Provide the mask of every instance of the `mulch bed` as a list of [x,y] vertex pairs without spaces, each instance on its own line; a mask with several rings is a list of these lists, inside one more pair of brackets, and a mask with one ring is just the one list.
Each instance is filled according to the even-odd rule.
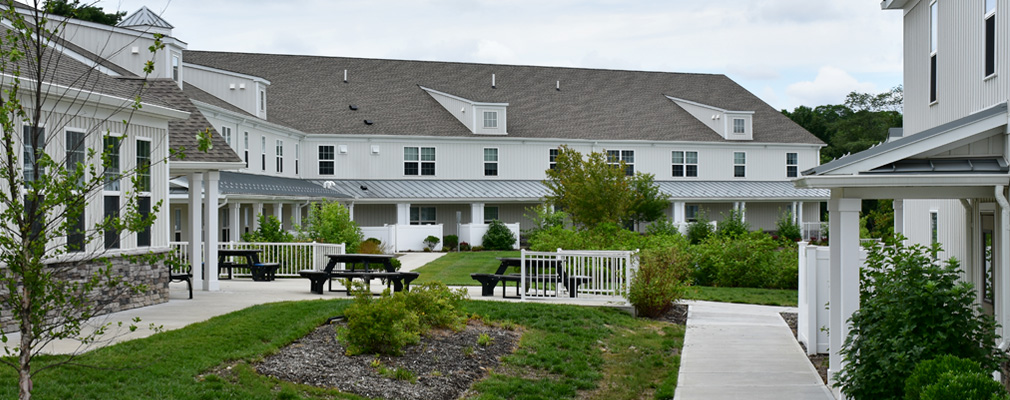
[[666,321],[675,324],[682,325],[686,325],[688,313],[688,305],[684,304],[674,304],[672,309],[665,314],[655,319],[657,320]]
[[[335,388],[341,391],[373,398],[398,399],[457,399],[475,381],[483,378],[490,369],[498,365],[500,357],[515,352],[521,331],[511,331],[471,321],[462,332],[434,331],[422,337],[420,344],[404,348],[404,354],[398,357],[369,355],[347,356],[343,345],[335,339],[335,325],[324,325],[265,359],[255,367],[259,373],[288,381],[322,387]],[[406,380],[396,380],[379,374],[377,367],[373,367],[373,360],[378,360],[381,365],[391,370],[398,368],[410,370],[416,378],[416,384]],[[493,338],[488,346],[479,346],[476,341],[483,332]]]
[[[829,366],[828,355],[826,354],[816,354],[812,355],[808,355],[808,359],[817,371],[824,383],[827,384],[827,370]],[[797,338],[797,313],[781,312],[780,315],[789,326],[795,338]],[[803,343],[799,343],[804,350],[806,353],[806,348]]]

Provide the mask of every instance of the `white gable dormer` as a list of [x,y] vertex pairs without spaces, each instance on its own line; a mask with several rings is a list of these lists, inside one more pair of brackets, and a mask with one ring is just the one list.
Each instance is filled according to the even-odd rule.
[[703,123],[725,139],[730,140],[746,141],[753,140],[753,111],[733,111],[678,98],[666,96],[669,99]]
[[430,95],[452,115],[469,129],[473,133],[477,135],[507,135],[507,109],[508,103],[491,103],[477,102],[421,86],[419,87],[424,90]]

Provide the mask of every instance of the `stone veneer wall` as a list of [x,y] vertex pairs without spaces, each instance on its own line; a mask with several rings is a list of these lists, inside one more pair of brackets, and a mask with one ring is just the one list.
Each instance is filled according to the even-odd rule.
[[[99,287],[94,294],[98,303],[104,305],[100,313],[105,314],[167,302],[169,298],[169,269],[164,264],[132,263],[121,257],[111,259],[114,276],[124,276],[124,280],[133,284],[147,284],[146,292],[136,293],[125,290],[111,290]],[[97,269],[106,266],[101,262],[83,262],[67,272],[63,278],[79,281],[91,277]],[[9,309],[2,309],[0,313],[0,325],[5,331],[12,332],[17,330],[17,326]],[[0,295],[6,295],[6,288],[0,288]]]

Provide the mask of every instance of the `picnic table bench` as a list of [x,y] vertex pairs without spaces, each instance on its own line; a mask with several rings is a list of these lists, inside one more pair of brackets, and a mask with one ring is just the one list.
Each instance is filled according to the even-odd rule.
[[[232,273],[234,268],[242,268],[249,269],[254,281],[273,281],[276,277],[276,271],[280,268],[280,263],[264,263],[260,261],[259,254],[263,251],[260,249],[218,249],[218,271],[227,270],[227,278],[220,279],[232,279]],[[228,257],[236,257],[244,260],[246,262],[234,262],[228,261]]]
[[[332,278],[360,279],[370,286],[372,279],[379,279],[387,282],[387,288],[391,285],[394,292],[409,291],[409,284],[420,275],[415,272],[402,272],[396,271],[391,262],[393,255],[362,254],[338,254],[328,256],[329,260],[323,270],[305,270],[299,271],[299,275],[310,280],[310,289],[312,293],[323,294],[323,284],[329,282],[328,291],[333,292],[332,283]],[[345,269],[334,269],[338,263],[345,263]],[[345,285],[346,294],[351,295],[351,285]],[[381,265],[382,269],[372,269],[372,263]],[[356,268],[358,264],[362,268]]]
[[[535,283],[550,284],[556,288],[559,282],[563,284],[572,298],[577,297],[578,286],[591,280],[589,276],[580,276],[568,275],[564,269],[563,260],[543,259],[527,260],[525,281],[526,279],[526,286],[525,290],[529,290],[530,285]],[[501,281],[503,289],[503,298],[508,298],[506,291],[508,282],[516,282],[516,298],[521,297],[519,285],[523,280],[522,273],[508,273],[508,267],[520,267],[523,259],[516,257],[501,257],[499,266],[495,273],[491,274],[481,273],[471,273],[471,278],[478,281],[482,287],[482,296],[492,296],[497,284]],[[544,271],[553,271],[553,273],[541,273]]]

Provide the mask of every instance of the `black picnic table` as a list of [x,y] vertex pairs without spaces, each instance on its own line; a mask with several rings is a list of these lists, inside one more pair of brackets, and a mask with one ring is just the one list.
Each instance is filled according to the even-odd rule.
[[[371,280],[376,279],[384,280],[388,286],[392,285],[394,292],[409,290],[409,284],[420,275],[414,272],[398,272],[390,261],[396,256],[381,254],[337,254],[328,256],[329,260],[323,270],[303,270],[298,272],[300,276],[310,279],[311,293],[323,294],[323,283],[329,282],[328,292],[340,291],[332,289],[332,278],[361,279],[370,287]],[[335,269],[336,265],[341,263],[345,264],[345,269]],[[348,296],[351,294],[351,288],[349,284],[345,289]],[[377,267],[373,269],[373,265]]]
[[[260,249],[218,249],[218,270],[227,269],[228,274],[226,279],[232,279],[232,268],[244,268],[249,269],[254,281],[271,281],[275,280],[277,268],[281,267],[279,263],[264,263],[260,261],[259,254],[263,251]],[[230,257],[236,257],[244,260],[246,262],[231,262],[227,260]]]
[[[557,286],[558,282],[564,283],[569,292],[570,297],[576,297],[579,285],[589,281],[590,277],[578,276],[569,276],[565,273],[563,260],[553,259],[526,259],[526,284],[528,289],[531,283],[549,283]],[[482,296],[492,296],[497,283],[502,282],[503,292],[503,298],[510,298],[506,294],[507,282],[516,282],[516,296],[511,298],[517,298],[521,297],[519,286],[523,279],[521,273],[508,273],[508,267],[521,267],[523,258],[517,257],[499,257],[500,265],[494,274],[478,273],[471,273],[471,278],[481,283],[482,289]],[[542,273],[546,271],[553,271],[553,273]]]

